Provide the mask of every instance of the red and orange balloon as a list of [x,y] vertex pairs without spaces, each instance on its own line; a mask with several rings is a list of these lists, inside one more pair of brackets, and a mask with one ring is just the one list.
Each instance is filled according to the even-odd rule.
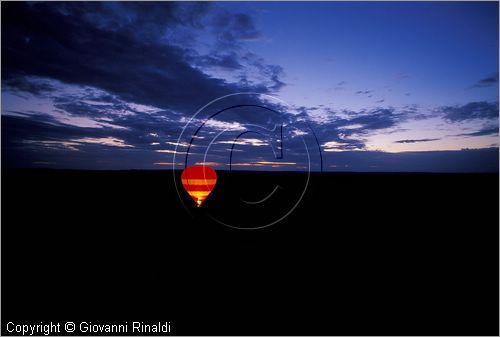
[[217,176],[214,169],[208,166],[202,165],[195,165],[187,167],[182,173],[181,180],[183,185],[187,192],[196,203],[198,208],[201,206],[213,189],[215,185],[217,180]]

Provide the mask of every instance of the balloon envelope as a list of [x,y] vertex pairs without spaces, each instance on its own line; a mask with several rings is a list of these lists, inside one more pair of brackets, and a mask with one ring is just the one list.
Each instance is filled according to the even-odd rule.
[[217,180],[217,176],[214,169],[208,166],[202,165],[196,165],[187,167],[182,173],[181,178],[182,183],[184,187],[187,192],[196,203],[199,208],[211,192],[215,185]]

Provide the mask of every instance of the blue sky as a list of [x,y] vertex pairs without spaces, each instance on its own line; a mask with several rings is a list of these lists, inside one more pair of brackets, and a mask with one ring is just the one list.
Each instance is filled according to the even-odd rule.
[[[258,4],[265,9],[258,17],[264,31],[271,37],[269,41],[255,45],[255,51],[271,62],[279,64],[286,70],[291,86],[284,92],[291,93],[289,98],[304,96],[324,104],[339,105],[348,108],[360,109],[381,99],[387,100],[386,104],[399,105],[419,102],[438,105],[464,104],[472,100],[496,100],[498,91],[493,87],[488,90],[466,90],[479,79],[494,73],[498,63],[498,16],[495,10],[497,3],[363,3],[322,3]],[[358,90],[373,90],[373,99],[361,100],[352,93]],[[341,82],[346,82],[350,91],[329,93]],[[232,7],[242,6],[234,3]],[[412,98],[404,95],[411,93]]]
[[[243,169],[304,169],[304,152],[298,134],[291,126],[306,123],[314,132],[322,151],[325,170],[402,171],[498,171],[498,2],[311,2],[131,3],[2,3],[2,167],[37,167],[101,169],[167,168],[174,153],[184,156],[186,138],[178,145],[180,130],[197,110],[214,99],[239,92],[254,92],[278,98],[271,103],[261,94],[250,98],[255,105],[270,105],[282,113],[287,147],[283,158],[276,158],[268,145],[272,142],[261,134],[247,133],[235,144],[238,162]],[[249,130],[252,123],[275,124],[258,111],[241,109],[232,115],[223,114],[206,127],[206,142],[194,143],[189,153],[204,152],[210,138],[226,130],[222,137],[230,137],[230,131]],[[220,138],[208,156],[213,165],[223,169],[227,168],[229,140]],[[192,123],[202,125],[200,114]],[[408,156],[408,152],[418,152],[418,156]]]

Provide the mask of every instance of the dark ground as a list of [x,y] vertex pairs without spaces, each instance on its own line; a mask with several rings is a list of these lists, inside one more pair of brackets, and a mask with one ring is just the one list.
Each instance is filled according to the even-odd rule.
[[[498,174],[331,174],[315,175],[303,201],[289,217],[271,228],[255,231],[236,230],[211,222],[198,210],[192,218],[183,208],[174,189],[171,171],[125,171],[121,172],[2,170],[2,334],[7,322],[84,321],[102,324],[129,321],[170,321],[174,334],[315,335],[499,335],[499,223]],[[297,174],[238,173],[232,176],[233,182],[245,182],[250,193],[275,180],[296,181],[304,177]],[[208,208],[223,204],[228,175],[219,174],[218,185],[204,206]],[[224,211],[232,217],[243,213],[237,207]]]

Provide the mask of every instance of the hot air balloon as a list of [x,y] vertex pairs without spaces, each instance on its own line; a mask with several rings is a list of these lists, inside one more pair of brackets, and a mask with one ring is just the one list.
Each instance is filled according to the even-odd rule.
[[184,169],[181,176],[181,180],[184,187],[187,192],[196,203],[198,208],[201,206],[211,192],[215,185],[217,180],[217,176],[215,170],[209,166],[201,165],[193,165],[195,166],[190,166]]

